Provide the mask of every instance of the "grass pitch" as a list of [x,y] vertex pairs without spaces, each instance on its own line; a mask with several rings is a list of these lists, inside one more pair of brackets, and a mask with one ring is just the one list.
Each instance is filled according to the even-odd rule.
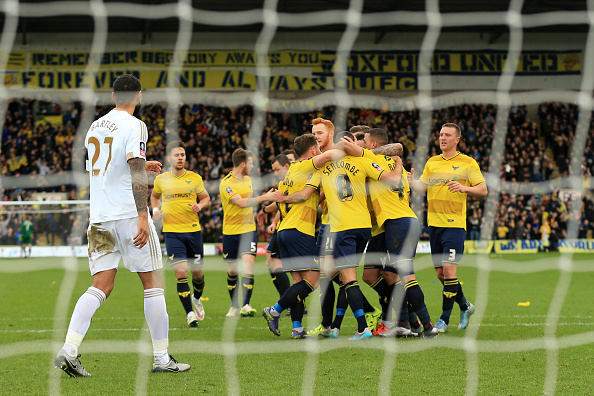
[[[431,340],[415,339],[348,341],[357,324],[348,310],[339,339],[291,340],[291,319],[283,315],[280,338],[271,334],[261,317],[226,320],[225,315],[229,307],[225,268],[221,258],[210,257],[206,259],[205,320],[196,328],[188,328],[182,307],[177,296],[173,271],[166,271],[166,296],[170,321],[170,351],[178,360],[192,365],[190,372],[177,374],[149,374],[152,361],[150,341],[144,318],[142,286],[137,276],[121,268],[112,294],[96,313],[80,350],[82,364],[94,377],[71,379],[53,367],[53,359],[63,342],[69,319],[77,299],[91,283],[86,259],[4,259],[0,264],[0,394],[43,395],[222,394],[260,395],[265,394],[463,394],[467,393],[519,395],[540,394],[547,390],[562,394],[586,395],[594,392],[591,370],[594,365],[594,305],[594,267],[592,255],[574,255],[573,261],[562,261],[558,255],[535,255],[485,256],[464,256],[459,272],[465,294],[477,307],[469,328],[463,331],[457,331],[459,309],[454,307],[449,332]],[[441,312],[441,285],[437,283],[428,255],[416,258],[417,274],[432,318],[435,323]],[[279,298],[261,259],[257,258],[257,273],[252,305],[259,310],[276,302]],[[318,291],[308,297],[305,325],[311,329],[320,323]],[[361,288],[372,304],[378,306],[376,294],[364,283]],[[529,302],[530,306],[517,306]]]

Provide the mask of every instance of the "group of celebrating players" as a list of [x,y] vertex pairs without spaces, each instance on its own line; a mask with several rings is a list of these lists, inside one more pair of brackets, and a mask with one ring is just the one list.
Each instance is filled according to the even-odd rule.
[[[384,129],[359,126],[335,134],[333,122],[322,118],[312,120],[312,132],[296,137],[292,150],[274,157],[272,168],[280,180],[277,188],[255,197],[249,175],[253,167],[253,154],[239,147],[232,155],[233,170],[221,180],[219,189],[223,208],[223,257],[227,265],[227,283],[231,304],[227,316],[254,316],[257,312],[250,304],[254,283],[254,265],[257,247],[256,218],[261,227],[270,213],[274,213],[270,230],[275,232],[269,243],[267,263],[280,298],[274,305],[263,309],[262,314],[271,332],[280,337],[279,320],[283,311],[289,310],[293,325],[292,338],[302,339],[317,336],[337,338],[346,309],[350,307],[357,321],[357,329],[351,339],[362,340],[377,335],[385,337],[421,336],[430,338],[447,331],[454,301],[461,307],[459,329],[465,329],[475,308],[464,296],[456,271],[464,249],[466,218],[466,196],[483,197],[487,195],[486,183],[475,160],[456,150],[462,132],[457,125],[449,123],[442,125],[439,141],[442,154],[429,158],[419,181],[402,167],[400,144],[388,144],[388,135]],[[55,359],[56,365],[71,376],[89,376],[78,360],[78,349],[89,327],[91,317],[112,290],[119,259],[123,258],[125,267],[138,273],[145,290],[145,314],[151,334],[155,358],[153,372],[176,372],[189,370],[190,366],[176,361],[168,353],[168,320],[160,271],[162,264],[153,220],[162,218],[168,261],[176,273],[178,294],[191,327],[205,317],[201,296],[204,289],[202,233],[197,214],[211,203],[200,175],[185,169],[185,146],[180,140],[169,143],[166,150],[170,171],[160,175],[161,163],[144,159],[148,133],[145,124],[131,116],[141,99],[140,82],[131,75],[118,77],[114,85],[115,109],[92,124],[85,141],[90,160],[87,166],[91,181],[91,212],[89,230],[89,261],[94,283],[79,300],[73,313],[64,346]],[[416,280],[413,262],[420,233],[419,221],[409,204],[410,188],[419,193],[427,193],[431,251],[438,279],[443,283],[442,317],[433,325],[426,306],[422,290]],[[302,326],[306,297],[320,285],[321,289],[322,324],[308,332]],[[360,290],[356,270],[365,251],[363,280],[378,293],[381,310],[374,308]],[[150,197],[153,214],[152,220],[146,206],[148,194],[147,172],[158,174]],[[316,236],[319,207],[322,212],[321,225]],[[188,267],[192,277],[193,293],[188,282]],[[239,280],[244,301],[239,305]],[[254,208],[267,203],[254,217]],[[397,318],[392,322],[392,310],[397,311]]]
[[[476,161],[456,151],[461,132],[455,124],[444,124],[440,133],[440,144],[443,154],[430,159],[420,180],[415,180],[402,166],[400,144],[389,144],[386,130],[359,125],[335,135],[332,122],[322,118],[312,120],[312,133],[296,137],[293,149],[275,157],[271,166],[280,180],[277,189],[254,198],[250,173],[253,167],[253,155],[244,149],[238,149],[232,154],[233,170],[219,183],[223,212],[223,256],[228,265],[227,281],[231,304],[227,316],[254,316],[257,312],[250,304],[254,283],[254,261],[257,243],[253,208],[265,202],[271,202],[260,210],[255,218],[261,227],[272,212],[274,221],[268,227],[273,233],[268,249],[267,264],[280,297],[277,303],[261,312],[271,333],[280,336],[279,322],[281,313],[289,308],[293,327],[292,338],[338,337],[343,317],[349,305],[357,321],[357,330],[351,339],[358,340],[378,335],[386,337],[434,336],[447,330],[454,300],[461,308],[459,329],[465,329],[475,307],[466,300],[456,274],[456,267],[464,250],[466,194],[484,197],[488,191]],[[185,153],[181,141],[168,144],[167,152],[172,171],[157,177],[152,197],[155,219],[165,212],[164,227],[166,246],[170,262],[176,272],[179,294],[187,314],[189,326],[204,318],[204,309],[199,299],[205,282],[200,268],[202,260],[201,236],[190,228],[199,227],[196,216],[187,216],[188,211],[198,212],[209,200],[199,176],[184,169]],[[423,293],[415,277],[413,261],[420,232],[419,222],[409,203],[410,186],[418,192],[428,192],[431,245],[437,276],[443,284],[443,313],[434,326],[425,305]],[[306,297],[321,284],[322,323],[308,333],[302,326]],[[363,280],[377,292],[381,310],[374,308],[360,290],[356,270],[365,251]],[[187,259],[196,256],[191,264],[194,286],[193,309],[185,270]],[[191,194],[186,201],[179,199],[193,179],[199,180],[192,188],[201,203],[197,204]],[[243,304],[239,304],[238,280],[240,261]],[[322,224],[315,238],[319,206],[322,210]],[[167,190],[162,209],[158,209],[161,192]],[[186,233],[171,226],[181,224],[183,219]],[[393,308],[398,314],[396,320],[391,320]],[[336,297],[334,282],[340,288]],[[292,286],[286,274],[292,277]]]

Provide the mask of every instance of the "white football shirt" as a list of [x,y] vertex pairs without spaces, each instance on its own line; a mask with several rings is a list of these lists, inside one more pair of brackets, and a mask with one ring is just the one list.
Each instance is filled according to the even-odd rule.
[[95,121],[88,130],[85,140],[85,146],[88,152],[88,158],[86,162],[86,168],[89,173],[90,183],[90,222],[92,223],[131,218],[138,215],[133,195],[130,171],[128,160],[132,158],[147,158],[145,153],[148,134],[147,128],[144,122],[132,116],[126,111],[114,109],[104,116]]

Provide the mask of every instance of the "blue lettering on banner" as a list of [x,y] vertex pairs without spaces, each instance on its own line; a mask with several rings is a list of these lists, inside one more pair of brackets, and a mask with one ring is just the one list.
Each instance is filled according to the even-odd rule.
[[570,240],[564,239],[559,241],[559,249],[568,249],[572,251],[594,251],[594,240],[590,239],[580,240]]
[[22,72],[21,76],[23,88],[63,89],[84,88],[91,87],[87,80],[89,77],[94,79],[97,89],[109,89],[112,80],[113,81],[122,74],[131,74],[139,78],[140,76],[138,71],[102,71],[90,73],[83,71],[44,71],[40,72]]
[[521,243],[521,248],[522,250],[529,249],[539,249],[542,245],[542,241],[538,240],[522,240]]
[[515,241],[509,241],[506,243],[501,243],[500,247],[501,249],[502,250],[516,250],[516,248]]
[[188,70],[177,72],[161,71],[159,74],[156,88],[204,88],[206,80],[206,75],[204,71]]

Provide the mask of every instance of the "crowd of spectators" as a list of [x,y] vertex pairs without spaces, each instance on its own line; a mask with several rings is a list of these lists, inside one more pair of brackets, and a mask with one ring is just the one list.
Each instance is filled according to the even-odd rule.
[[[231,153],[238,147],[254,148],[260,160],[256,169],[262,176],[271,172],[271,160],[280,152],[292,147],[293,138],[311,130],[310,121],[317,117],[333,119],[337,109],[331,106],[307,113],[268,113],[259,140],[255,142],[252,127],[254,112],[250,105],[233,108],[190,104],[181,106],[173,112],[164,105],[158,103],[141,106],[138,115],[148,126],[147,158],[163,161],[167,140],[180,139],[186,143],[188,168],[202,175],[212,200],[212,206],[200,214],[205,242],[220,242],[222,237],[222,211],[218,189],[218,180],[232,169]],[[428,155],[439,154],[439,129],[444,122],[454,122],[460,126],[463,134],[459,147],[460,151],[474,158],[485,175],[490,170],[492,155],[501,160],[500,179],[512,182],[541,182],[572,173],[569,165],[579,110],[573,104],[543,103],[532,113],[540,119],[536,122],[530,120],[526,105],[511,108],[507,122],[507,134],[502,147],[492,147],[496,128],[497,107],[490,104],[465,104],[433,110]],[[2,176],[31,177],[68,173],[73,167],[73,158],[77,155],[83,156],[82,135],[76,135],[84,107],[79,103],[62,106],[33,100],[15,99],[8,104],[2,131],[0,154],[0,171]],[[566,237],[570,211],[569,204],[556,193],[543,194],[529,195],[501,194],[492,232],[486,236],[496,239],[551,239]],[[363,124],[387,129],[391,141],[403,144],[405,168],[410,169],[416,152],[421,117],[417,110],[397,112],[368,109],[350,109],[347,114],[347,126]],[[2,189],[2,200],[30,200],[34,191],[61,192],[71,199],[88,199],[88,188],[70,184],[46,185],[42,176],[34,188]],[[68,234],[72,230],[84,234],[84,228],[74,224],[85,224],[85,217],[58,212],[52,221],[59,224],[57,229],[68,230],[52,239],[68,244],[85,236]],[[484,201],[468,197],[468,239],[478,239],[483,227]],[[579,236],[592,236],[592,197],[587,193],[581,201]],[[18,230],[18,216],[0,212],[0,242],[13,238]],[[594,170],[593,134],[589,132],[582,162],[582,175],[590,177]],[[38,122],[39,116],[51,113],[61,115],[61,123]],[[107,113],[113,106],[104,105],[95,107],[95,119]],[[46,229],[48,221],[44,218],[38,222],[39,231]],[[428,238],[426,223],[421,237]],[[426,214],[426,201],[422,209]],[[87,130],[81,125],[83,135]],[[50,242],[49,234],[44,240]]]
[[[502,194],[501,204],[497,216],[497,225],[494,235],[494,239],[530,239],[546,241],[558,240],[568,237],[568,227],[571,216],[571,200],[566,201],[560,198],[559,193],[555,192],[547,194],[516,196],[512,194]],[[578,221],[577,238],[592,238],[594,229],[591,223],[594,213],[594,203],[590,193],[586,193],[581,200],[577,201],[580,206],[578,210],[579,216],[575,219]]]

